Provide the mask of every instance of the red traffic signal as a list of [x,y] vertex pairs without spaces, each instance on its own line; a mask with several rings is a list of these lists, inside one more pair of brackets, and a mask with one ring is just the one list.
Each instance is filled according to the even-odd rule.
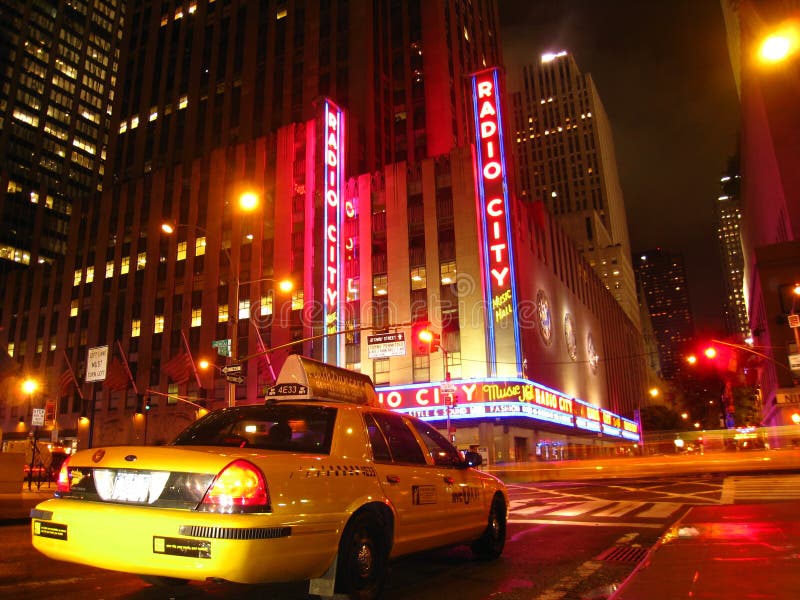
[[441,339],[439,334],[434,333],[426,328],[421,330],[420,330],[417,336],[419,343],[420,350],[425,354],[434,352],[441,347]]

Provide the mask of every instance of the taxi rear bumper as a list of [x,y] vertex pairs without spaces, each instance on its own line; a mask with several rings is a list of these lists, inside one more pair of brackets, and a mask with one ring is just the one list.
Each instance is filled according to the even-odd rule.
[[160,576],[191,580],[220,579],[240,583],[261,583],[315,578],[321,576],[332,562],[337,549],[343,520],[333,515],[299,515],[291,520],[270,514],[244,515],[197,513],[192,511],[116,505],[65,499],[52,499],[39,504],[32,512],[32,538],[34,547],[50,558],[135,574]]

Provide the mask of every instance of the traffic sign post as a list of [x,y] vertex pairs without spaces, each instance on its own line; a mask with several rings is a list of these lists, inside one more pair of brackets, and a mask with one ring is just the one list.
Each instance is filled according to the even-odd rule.
[[234,375],[230,374],[232,375],[226,375],[226,381],[230,384],[243,384],[245,380],[243,376],[239,375]]
[[226,375],[230,375],[240,373],[242,370],[242,364],[230,364],[232,365],[227,365],[221,368],[222,373]]
[[231,346],[231,339],[224,339],[222,340],[216,340],[212,341],[212,348],[216,348],[218,355],[228,357],[232,357]]

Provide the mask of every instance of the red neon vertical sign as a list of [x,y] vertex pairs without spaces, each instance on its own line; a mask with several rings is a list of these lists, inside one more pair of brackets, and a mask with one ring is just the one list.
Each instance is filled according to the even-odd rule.
[[324,195],[324,253],[325,257],[324,274],[324,332],[333,336],[326,339],[323,345],[323,361],[339,365],[340,354],[339,349],[340,345],[337,333],[340,329],[342,298],[341,290],[342,268],[340,236],[342,228],[342,213],[341,190],[343,175],[343,111],[330,100],[324,102],[324,171],[323,191]]
[[516,375],[521,365],[521,353],[518,337],[519,324],[516,308],[516,293],[514,281],[514,257],[513,253],[507,178],[501,112],[501,100],[497,69],[491,69],[474,75],[472,81],[477,157],[478,214],[482,236],[482,246],[489,360],[493,373],[497,372],[498,365],[506,365],[506,371]]

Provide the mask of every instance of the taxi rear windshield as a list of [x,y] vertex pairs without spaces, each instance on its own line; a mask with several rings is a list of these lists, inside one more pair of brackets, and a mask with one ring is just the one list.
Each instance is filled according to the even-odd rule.
[[305,405],[276,404],[257,406],[232,407],[210,413],[192,424],[174,440],[173,445],[182,446],[215,446],[266,449],[294,452],[329,454],[336,415],[336,408]]

